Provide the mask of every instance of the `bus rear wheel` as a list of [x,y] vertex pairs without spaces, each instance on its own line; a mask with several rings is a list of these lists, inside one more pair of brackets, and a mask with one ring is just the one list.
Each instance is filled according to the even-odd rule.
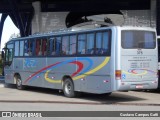
[[70,78],[66,78],[64,81],[63,86],[63,90],[64,94],[66,97],[70,97],[71,98],[76,96],[76,94],[74,90],[74,85],[71,79]]
[[22,86],[22,81],[20,76],[18,75],[15,76],[16,82],[16,86],[18,90],[23,90],[24,88],[23,84]]

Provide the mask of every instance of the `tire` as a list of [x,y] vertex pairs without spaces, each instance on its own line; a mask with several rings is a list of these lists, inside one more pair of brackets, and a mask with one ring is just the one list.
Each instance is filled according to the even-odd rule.
[[107,93],[106,92],[105,96],[109,96],[113,93],[111,92]]
[[113,93],[111,92],[103,94],[102,93],[102,97],[108,97]]
[[71,79],[70,78],[66,78],[64,81],[63,86],[63,91],[65,96],[71,98],[75,97],[76,95],[75,91],[74,90],[74,85]]
[[16,86],[18,90],[23,90],[25,88],[22,84],[22,81],[20,76],[18,74],[16,77],[15,75],[16,82]]

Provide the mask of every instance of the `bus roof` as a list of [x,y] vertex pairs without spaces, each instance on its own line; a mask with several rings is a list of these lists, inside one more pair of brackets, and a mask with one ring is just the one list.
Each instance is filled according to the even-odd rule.
[[[117,28],[126,29],[135,29],[144,30],[155,31],[155,28],[147,27],[130,26],[129,26],[113,26],[109,27],[102,27],[91,29],[75,29],[77,30],[73,29],[68,28],[70,29],[63,29],[59,30],[55,31],[57,30],[51,32],[43,33],[39,33],[35,34],[25,37],[14,38],[9,41],[20,40],[27,39],[36,38],[43,37],[56,36],[70,34],[82,33],[87,32],[91,32],[91,31],[93,32],[99,30],[104,30]],[[8,40],[7,44],[9,42]]]

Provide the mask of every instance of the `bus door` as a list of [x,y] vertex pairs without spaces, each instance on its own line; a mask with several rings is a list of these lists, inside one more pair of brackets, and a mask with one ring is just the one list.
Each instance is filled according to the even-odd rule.
[[[122,30],[121,33],[121,72],[122,72],[121,76],[121,80],[124,82],[129,82],[144,83],[144,81],[150,81],[157,80],[157,71],[158,67],[157,62],[158,62],[157,57],[156,40],[156,36],[155,32],[138,30]],[[135,86],[138,87],[142,87],[143,89],[143,86]]]
[[9,44],[8,42],[5,49],[4,47],[2,53],[3,51],[2,55],[3,53],[3,59],[2,57],[3,61],[3,69],[5,72],[4,71],[5,81],[7,83],[13,83],[13,76],[12,72],[13,66],[12,67],[13,55],[13,44],[11,41]]

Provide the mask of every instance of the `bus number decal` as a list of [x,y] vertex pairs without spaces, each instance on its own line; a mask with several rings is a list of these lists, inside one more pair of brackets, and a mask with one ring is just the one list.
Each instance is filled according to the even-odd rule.
[[138,50],[137,53],[137,55],[143,55],[143,51],[142,50]]

